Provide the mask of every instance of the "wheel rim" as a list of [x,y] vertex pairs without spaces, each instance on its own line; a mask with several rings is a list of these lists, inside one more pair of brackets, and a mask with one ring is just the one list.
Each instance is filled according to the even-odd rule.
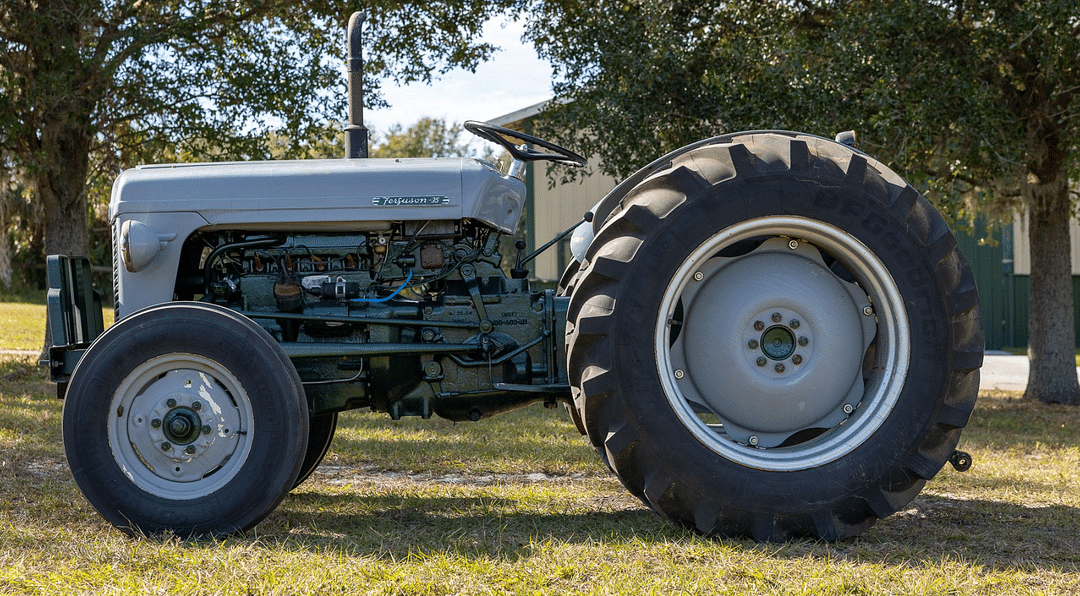
[[253,421],[250,399],[238,379],[216,361],[195,354],[177,353],[157,357],[142,364],[127,375],[112,398],[108,427],[108,440],[114,459],[128,479],[145,492],[175,500],[194,499],[210,494],[226,485],[242,467],[250,451]]
[[842,229],[816,220],[790,216],[750,219],[721,231],[703,242],[680,266],[665,289],[654,336],[658,371],[664,393],[680,421],[709,449],[739,464],[766,470],[799,470],[820,465],[844,456],[870,437],[881,425],[894,407],[907,375],[910,340],[908,319],[901,295],[886,267],[868,247]]

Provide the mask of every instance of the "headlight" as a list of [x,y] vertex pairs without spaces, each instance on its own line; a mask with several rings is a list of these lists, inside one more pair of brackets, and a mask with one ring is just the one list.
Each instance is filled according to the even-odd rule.
[[121,253],[127,271],[136,272],[146,268],[164,248],[169,241],[175,238],[175,234],[157,234],[145,223],[135,220],[128,220],[122,224],[120,237]]

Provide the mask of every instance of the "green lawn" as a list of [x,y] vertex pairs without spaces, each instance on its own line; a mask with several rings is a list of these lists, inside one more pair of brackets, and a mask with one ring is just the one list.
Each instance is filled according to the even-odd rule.
[[[0,594],[735,594],[1074,594],[1080,592],[1080,409],[1029,403],[1010,393],[983,394],[961,444],[976,460],[968,474],[945,468],[907,509],[878,523],[861,537],[837,543],[801,541],[780,545],[702,538],[661,519],[628,494],[578,435],[564,412],[534,407],[476,423],[413,420],[391,421],[385,415],[351,412],[343,416],[333,448],[323,466],[251,533],[226,539],[194,541],[163,537],[129,539],[104,522],[82,498],[65,463],[60,431],[61,406],[33,356],[0,355]],[[37,350],[43,308],[0,303],[0,315],[8,322],[0,334],[25,333],[26,339],[2,338],[13,349]]]

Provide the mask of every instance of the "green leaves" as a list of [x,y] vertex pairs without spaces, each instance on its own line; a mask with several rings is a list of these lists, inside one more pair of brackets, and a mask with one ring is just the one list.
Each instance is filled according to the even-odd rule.
[[[1080,26],[1074,3],[1061,0],[1036,3],[988,2],[941,3],[917,0],[805,2],[767,1],[743,2],[660,0],[582,2],[540,2],[529,17],[530,38],[556,66],[558,107],[546,112],[542,133],[601,156],[605,171],[623,177],[661,154],[698,139],[736,130],[763,128],[800,129],[831,137],[838,130],[857,128],[869,149],[952,205],[978,185],[990,196],[1012,196],[1033,151],[1029,125],[1042,118],[1063,168],[1080,175],[1077,140],[1080,136]],[[582,142],[576,131],[593,130],[599,134]]]
[[377,139],[379,135],[375,135],[376,142],[369,153],[371,157],[381,158],[400,157],[450,157],[467,156],[473,153],[467,143],[460,140],[464,127],[456,123],[448,125],[444,119],[424,117],[405,129],[399,124],[392,125],[381,142]]
[[[102,189],[123,168],[146,162],[176,159],[257,159],[318,155],[338,135],[329,127],[345,115],[344,28],[357,3],[331,0],[61,0],[45,3],[11,0],[0,6],[0,141],[3,169],[21,171],[38,192],[33,194],[43,205],[48,250],[85,253],[86,182],[93,177],[91,192]],[[380,106],[379,80],[429,81],[433,75],[459,66],[472,69],[495,49],[476,40],[482,24],[493,14],[518,4],[517,0],[423,2],[392,0],[365,1],[366,104]],[[93,201],[104,201],[108,193],[95,193]],[[62,209],[79,215],[72,221]]]

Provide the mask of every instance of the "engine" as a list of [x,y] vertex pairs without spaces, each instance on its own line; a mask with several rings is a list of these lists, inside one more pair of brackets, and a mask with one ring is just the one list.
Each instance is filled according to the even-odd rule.
[[[506,409],[505,392],[529,386],[531,402],[544,397],[542,387],[559,383],[555,349],[556,301],[551,291],[531,291],[526,280],[508,278],[501,269],[500,234],[486,225],[452,221],[397,222],[358,233],[289,233],[203,230],[185,242],[176,285],[176,299],[214,302],[254,319],[286,349],[306,387],[313,414],[367,406],[395,416],[436,414],[453,420],[474,420]],[[490,407],[485,407],[484,394],[490,394]]]

